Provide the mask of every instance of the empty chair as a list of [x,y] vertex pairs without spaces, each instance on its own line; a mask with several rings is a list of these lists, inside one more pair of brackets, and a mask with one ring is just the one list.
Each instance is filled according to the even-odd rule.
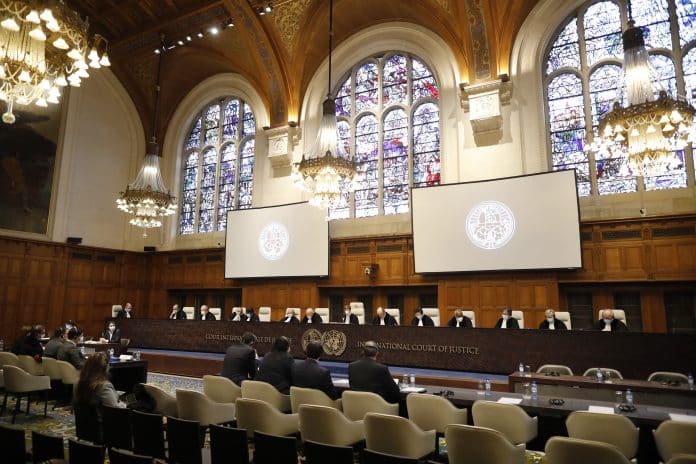
[[242,391],[242,397],[246,398],[262,400],[267,402],[277,409],[282,412],[287,412],[291,411],[290,396],[280,393],[275,387],[268,383],[254,380],[247,380],[242,383],[241,389]]
[[299,419],[298,414],[284,414],[268,403],[262,400],[246,398],[239,398],[236,403],[237,424],[239,428],[246,429],[249,437],[253,437],[256,431],[273,435],[279,435],[283,436],[297,433],[299,429]]
[[157,414],[152,414],[139,411],[133,409],[131,418],[133,435],[133,451],[138,454],[150,456],[157,458],[164,458],[165,456],[163,415]]
[[297,443],[295,437],[277,436],[260,432],[256,432],[254,439],[254,464],[297,464],[298,460],[297,453]]
[[11,352],[7,351],[0,351],[0,367],[7,365],[15,366],[20,367],[19,360],[18,356]]
[[621,372],[617,370],[612,368],[598,367],[593,367],[586,370],[583,374],[583,376],[588,377],[597,377],[597,372],[601,369],[606,379],[607,372],[612,378],[623,379]]
[[555,318],[563,322],[567,329],[570,330],[572,329],[572,324],[570,312],[566,311],[555,311]]
[[44,399],[44,416],[47,416],[47,403],[48,397],[47,393],[50,389],[50,378],[47,376],[34,376],[29,374],[22,369],[18,367],[10,365],[3,365],[3,376],[5,384],[5,402],[8,394],[14,395],[16,399],[15,407],[13,412],[12,423],[15,422],[17,413],[19,412],[21,400],[23,396],[27,396],[27,406],[26,413],[29,414],[30,404],[30,397],[32,393],[43,393]]
[[511,311],[511,317],[512,317],[518,321],[518,324],[520,329],[524,329],[524,315],[523,311],[516,310],[512,310],[514,311]]
[[333,400],[321,390],[316,389],[291,386],[290,390],[291,412],[295,413],[299,412],[299,407],[304,404],[316,405],[320,405],[334,408],[341,409],[342,403],[341,399]]
[[566,426],[569,438],[575,438],[602,442],[611,444],[615,446],[629,459],[633,458],[636,454],[638,447],[639,435],[639,431],[627,417],[620,415],[595,413],[587,411],[574,411],[568,417],[566,421]]
[[263,307],[259,307],[259,314],[258,314],[260,323],[261,322],[270,322],[272,313],[271,307],[265,306],[261,306]]
[[111,448],[109,451],[109,460],[110,464],[151,464],[153,460],[153,456],[139,455],[127,450],[123,450],[116,448]]
[[122,305],[112,305],[112,313],[111,317],[113,318],[117,318],[118,314],[122,309]]
[[586,464],[594,462],[604,464],[628,464],[631,462],[615,446],[601,442],[556,436],[549,439],[546,444],[545,449],[547,464]]
[[420,461],[414,458],[409,458],[382,453],[367,449],[362,450],[363,464],[418,464]]
[[682,422],[671,420],[665,420],[653,432],[654,437],[657,448],[662,460],[666,462],[669,461],[678,454],[689,454],[696,455],[696,423]]
[[169,456],[168,463],[187,464],[201,464],[202,460],[203,436],[198,422],[171,417],[167,417],[167,437]]
[[79,379],[80,371],[67,361],[63,361],[57,360],[56,363],[60,373],[62,383],[67,389],[70,395],[72,392],[72,387],[78,383]]
[[365,439],[364,433],[363,421],[354,422],[345,417],[341,412],[334,408],[325,406],[303,404],[299,409],[299,417],[300,431],[303,440],[319,443],[337,446],[345,446],[352,445]]
[[341,446],[329,445],[321,443],[316,443],[312,441],[304,440],[304,453],[306,460],[306,464],[324,464],[328,463],[335,464],[354,464],[354,459],[353,448],[349,446]]
[[366,442],[366,448],[372,451],[413,459],[420,459],[427,456],[435,451],[435,440],[436,434],[435,430],[424,431],[408,419],[399,416],[375,413],[369,413],[365,416],[364,423]]
[[36,431],[32,431],[32,454],[33,462],[36,463],[47,461],[53,459],[64,459],[64,446],[63,437],[58,435],[43,433]]
[[203,384],[204,394],[212,400],[219,403],[234,403],[242,394],[241,388],[234,382],[224,376],[203,375]]
[[688,384],[688,377],[681,373],[675,372],[661,371],[657,371],[650,374],[647,380],[652,381],[663,383],[675,383]]
[[104,447],[86,441],[69,438],[68,441],[68,454],[69,458],[68,462],[71,464],[99,464],[104,462]]
[[385,312],[395,318],[396,321],[398,325],[401,325],[400,312],[401,311],[397,308],[385,308]]
[[486,427],[501,432],[512,444],[526,444],[537,436],[538,428],[538,422],[536,417],[531,417],[520,407],[516,405],[504,404],[488,401],[475,401],[472,407],[472,413],[474,425],[482,427]]
[[218,425],[210,425],[210,442],[211,464],[249,464],[249,459],[248,440],[246,430]]
[[62,381],[62,377],[61,372],[56,359],[48,357],[44,357],[42,360],[44,375],[48,375],[52,383]]
[[158,386],[151,384],[144,384],[144,387],[147,392],[155,401],[155,412],[164,416],[174,417],[178,417],[178,410],[176,397],[166,392]]
[[2,457],[4,462],[13,463],[22,463],[26,462],[26,445],[24,429],[18,426],[15,426],[0,422],[0,443],[2,443]]
[[569,367],[564,365],[550,364],[544,364],[537,369],[537,373],[544,374],[570,375],[574,375],[572,369]]
[[452,464],[525,464],[525,449],[524,445],[514,446],[501,432],[485,427],[452,424],[445,427],[445,436],[449,461]]
[[197,421],[201,426],[206,427],[211,424],[219,424],[233,422],[235,419],[235,405],[231,403],[217,403],[201,393],[193,390],[177,389],[176,395],[179,417],[185,420]]
[[26,355],[17,355],[19,366],[21,368],[31,375],[39,376],[40,375],[45,375],[44,371],[44,367],[42,363],[36,361],[32,356]]
[[366,392],[346,390],[342,395],[343,411],[347,418],[353,421],[363,420],[367,413],[372,412],[387,414],[398,415],[399,405],[386,402],[381,396],[371,392]]
[[209,308],[209,312],[215,316],[216,320],[221,321],[222,319],[222,309],[218,307],[213,307],[215,308]]
[[679,454],[671,458],[666,464],[696,464],[696,455],[692,454]]
[[437,433],[444,434],[445,427],[450,424],[467,424],[467,408],[460,409],[455,406],[448,400],[440,396],[425,394],[410,393],[406,398],[408,417],[423,430],[436,430]]
[[186,319],[189,320],[193,320],[195,317],[195,308],[193,307],[187,306],[182,308],[186,316]]
[[97,408],[92,406],[79,404],[74,404],[73,409],[75,421],[75,429],[77,438],[81,440],[101,445],[103,442],[103,429],[98,412]]
[[103,437],[103,443],[108,448],[117,448],[127,450],[133,450],[132,439],[131,410],[126,408],[114,407],[103,405],[101,409]]
[[441,325],[440,316],[440,312],[439,308],[422,308],[423,312],[423,315],[429,316],[433,321],[435,327],[439,327]]

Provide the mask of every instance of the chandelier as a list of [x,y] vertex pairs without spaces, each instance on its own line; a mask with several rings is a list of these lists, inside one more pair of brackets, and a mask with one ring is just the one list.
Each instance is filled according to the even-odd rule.
[[625,160],[622,169],[624,174],[647,177],[655,177],[661,175],[682,163],[677,153],[682,150],[690,143],[695,141],[693,121],[696,109],[684,99],[673,98],[663,89],[659,89],[659,97],[655,97],[653,82],[659,83],[656,73],[649,60],[642,29],[636,27],[631,15],[631,6],[629,1],[629,17],[628,28],[622,35],[624,51],[624,69],[627,106],[621,106],[619,101],[614,102],[613,107],[600,121],[598,131],[592,144],[587,147],[595,153],[602,153],[611,158],[620,158]]
[[344,193],[354,191],[359,181],[359,175],[356,170],[356,163],[338,146],[338,139],[335,102],[331,95],[332,40],[333,36],[333,0],[330,0],[329,25],[328,88],[327,97],[322,106],[322,116],[318,133],[316,139],[309,152],[303,155],[300,162],[294,163],[292,176],[296,187],[310,193],[309,204],[324,209],[334,208],[338,206]]
[[70,86],[79,87],[82,80],[89,77],[88,68],[110,67],[107,51],[107,40],[96,34],[92,40],[88,35],[88,22],[81,19],[78,13],[71,10],[60,0],[0,0],[0,99],[6,102],[7,110],[2,116],[3,123],[11,124],[15,122],[14,105],[27,105],[34,103],[40,107],[46,107],[48,103],[57,104],[61,95],[60,87]]
[[175,197],[171,195],[164,183],[159,166],[159,147],[156,140],[157,119],[159,108],[161,64],[162,58],[167,48],[162,40],[158,56],[156,85],[152,127],[153,135],[148,143],[144,160],[136,179],[131,184],[127,185],[125,191],[121,192],[116,202],[119,209],[132,216],[129,223],[135,226],[143,228],[143,237],[147,237],[147,229],[159,227],[163,224],[161,219],[174,213],[176,209]]

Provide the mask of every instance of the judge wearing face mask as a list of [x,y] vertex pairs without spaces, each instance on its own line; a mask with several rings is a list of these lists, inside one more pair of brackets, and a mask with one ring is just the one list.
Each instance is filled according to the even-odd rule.
[[545,312],[545,320],[540,324],[539,329],[544,330],[568,330],[564,322],[556,318],[555,317],[555,311],[552,309],[547,309]]
[[357,316],[356,315],[351,313],[351,310],[349,305],[345,305],[344,308],[344,314],[340,322],[346,324],[353,324],[357,325],[359,324],[359,320]]
[[519,329],[519,325],[517,320],[512,317],[512,313],[511,309],[507,308],[503,310],[503,311],[500,319],[496,322],[495,328],[512,329]]
[[243,321],[242,307],[233,307],[232,312],[229,320],[235,322],[239,322]]
[[467,328],[473,328],[473,323],[468,317],[464,315],[462,309],[458,309],[454,311],[454,315],[448,322],[448,327]]
[[119,343],[121,338],[120,333],[120,329],[117,328],[115,321],[111,320],[108,324],[107,328],[103,332],[102,338],[100,338],[100,342],[105,343]]
[[602,331],[628,331],[627,326],[621,321],[615,319],[613,309],[606,309],[602,311],[602,318],[595,325],[595,329]]
[[376,316],[373,319],[372,324],[380,326],[397,326],[398,324],[395,318],[386,312],[384,310],[382,307],[379,307],[376,312]]
[[298,318],[295,315],[294,309],[290,308],[286,308],[286,313],[284,317],[280,322],[289,323],[298,323],[300,322]]
[[209,312],[209,309],[207,305],[202,305],[200,308],[200,312],[197,319],[199,320],[212,321],[216,321],[217,319],[215,315]]
[[411,326],[417,326],[421,327],[425,326],[434,327],[434,321],[428,315],[424,315],[422,308],[417,308],[414,313],[414,317],[411,322]]
[[242,321],[247,322],[259,322],[259,316],[254,312],[254,308],[252,307],[247,307],[249,308],[244,308],[244,311],[242,315]]

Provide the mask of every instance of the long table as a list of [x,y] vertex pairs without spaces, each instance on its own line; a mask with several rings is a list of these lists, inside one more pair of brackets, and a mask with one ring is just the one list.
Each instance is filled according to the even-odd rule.
[[388,364],[400,366],[506,374],[516,371],[521,361],[535,369],[544,364],[565,364],[577,372],[600,365],[617,369],[627,378],[646,378],[654,370],[687,372],[696,366],[696,334],[663,334],[622,332],[517,330],[507,329],[461,329],[446,327],[415,327],[411,326],[389,327],[334,324],[286,324],[277,322],[244,323],[240,322],[144,319],[123,319],[119,321],[122,336],[132,339],[130,347],[224,353],[230,344],[239,342],[244,331],[253,332],[257,337],[256,348],[261,356],[269,351],[277,336],[284,335],[291,339],[291,354],[296,357],[303,357],[303,347],[310,340],[321,340],[326,354],[322,357],[327,360],[348,362],[359,358],[365,341],[375,340],[380,347],[380,360]]

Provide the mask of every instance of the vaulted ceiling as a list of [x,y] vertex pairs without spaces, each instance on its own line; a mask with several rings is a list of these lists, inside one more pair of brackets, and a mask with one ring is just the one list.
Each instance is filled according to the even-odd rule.
[[[146,133],[151,131],[157,56],[154,52],[164,35],[166,44],[175,45],[180,40],[186,44],[169,50],[164,57],[162,67],[162,96],[158,132],[160,140],[172,114],[181,100],[199,82],[217,73],[232,72],[241,74],[255,87],[266,103],[273,126],[286,125],[289,118],[296,117],[309,81],[327,55],[328,0],[275,0],[272,14],[258,16],[257,9],[266,0],[66,0],[68,4],[89,19],[92,31],[104,35],[110,42],[112,69],[131,96],[140,114]],[[471,82],[486,81],[507,70],[515,35],[528,13],[538,0],[334,0],[334,46],[359,31],[375,24],[393,21],[406,21],[434,31],[448,44],[457,60],[462,81]],[[221,29],[217,36],[207,32],[212,25]],[[221,28],[232,21],[233,27]]]

